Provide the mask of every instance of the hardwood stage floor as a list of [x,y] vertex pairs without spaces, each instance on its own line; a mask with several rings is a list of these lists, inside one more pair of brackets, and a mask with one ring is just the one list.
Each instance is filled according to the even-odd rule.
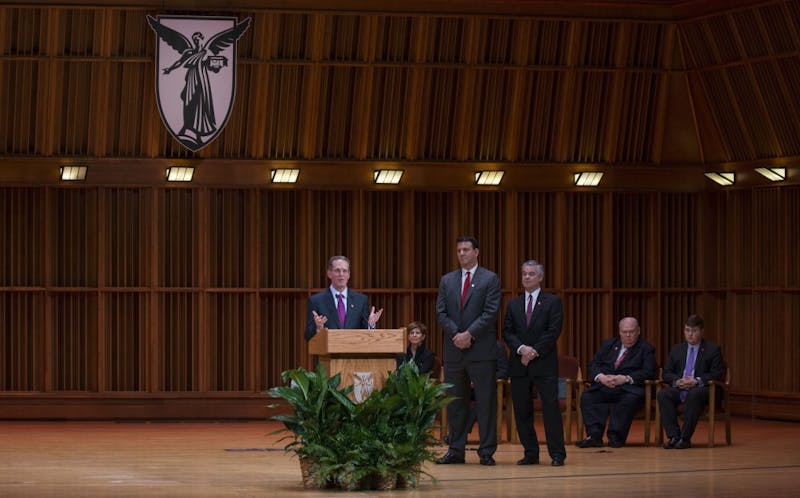
[[[500,496],[635,497],[767,497],[800,496],[800,423],[734,419],[733,429],[734,445],[705,448],[707,426],[701,422],[694,438],[695,448],[682,451],[640,446],[642,427],[636,423],[632,430],[633,445],[618,449],[579,449],[569,446],[566,467],[550,467],[544,445],[540,453],[546,465],[519,467],[514,464],[521,455],[521,446],[503,442],[496,451],[497,467],[479,467],[474,451],[467,455],[467,465],[426,467],[438,482],[425,479],[417,489],[380,492],[307,491],[302,488],[298,460],[283,452],[280,436],[270,435],[279,425],[266,422],[0,422],[0,497],[164,497],[213,496],[340,497],[391,496],[471,498]],[[721,430],[716,441],[725,439]]]

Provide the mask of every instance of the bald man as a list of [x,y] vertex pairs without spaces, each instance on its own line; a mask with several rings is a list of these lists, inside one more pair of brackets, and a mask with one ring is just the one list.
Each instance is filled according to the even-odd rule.
[[608,446],[615,448],[624,447],[635,412],[644,405],[645,397],[645,380],[654,379],[656,364],[653,346],[640,337],[641,333],[638,320],[632,317],[626,317],[619,321],[619,336],[603,342],[600,349],[595,355],[589,367],[589,377],[592,385],[583,393],[580,401],[587,437],[577,442],[576,446],[580,448],[603,447],[603,434],[608,419]]

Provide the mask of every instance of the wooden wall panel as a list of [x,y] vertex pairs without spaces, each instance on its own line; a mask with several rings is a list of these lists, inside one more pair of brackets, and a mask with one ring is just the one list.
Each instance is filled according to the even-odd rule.
[[[516,251],[518,255],[518,261],[509,261],[510,267],[503,275],[514,275],[514,281],[503,282],[505,288],[521,288],[521,265],[525,260],[533,259],[544,265],[545,275],[543,286],[549,289],[559,289],[564,288],[562,266],[563,256],[561,239],[565,234],[558,222],[564,215],[560,207],[559,194],[547,193],[521,193],[519,197],[517,218],[518,228],[518,246]],[[503,246],[503,252],[508,251],[511,247]]]
[[[317,191],[311,193],[310,207],[311,211],[308,237],[307,241],[310,257],[308,261],[312,266],[309,272],[313,288],[327,288],[330,284],[326,276],[326,270],[329,258],[335,255],[344,255],[352,259],[354,258],[354,248],[360,247],[361,237],[365,235],[363,228],[363,212],[355,210],[355,196],[353,192],[335,191]],[[362,262],[355,259],[351,265],[351,284],[357,287],[361,286],[360,281],[363,277],[358,271]]]
[[102,358],[104,362],[104,372],[105,392],[145,392],[149,391],[148,375],[151,370],[151,357],[148,349],[151,313],[149,306],[149,294],[142,292],[111,292],[102,297],[105,317],[105,327],[102,333],[105,346]]
[[20,292],[14,293],[0,292],[0,356],[3,360],[3,366],[0,370],[0,390],[5,392],[24,391],[39,391],[42,387],[43,364],[48,363],[42,356],[46,326],[44,322],[45,310],[45,298],[41,292]]
[[[662,194],[660,200],[660,215],[656,220],[660,238],[656,246],[650,249],[655,253],[661,253],[653,264],[660,260],[661,268],[656,271],[660,278],[660,287],[675,289],[696,289],[700,281],[706,276],[707,285],[714,285],[707,278],[716,273],[706,271],[700,257],[700,245],[705,242],[699,229],[701,216],[698,206],[698,196],[693,194]],[[714,262],[718,261],[718,254],[713,246],[707,251]]]
[[49,342],[50,349],[47,367],[50,372],[50,384],[52,391],[96,391],[98,384],[97,362],[99,357],[97,343],[98,330],[97,323],[97,299],[95,293],[83,292],[61,292],[52,294],[49,299],[51,321]]
[[[300,253],[304,250],[299,247],[299,237],[306,229],[301,223],[301,194],[295,191],[260,191],[259,196],[258,226],[259,244],[257,255],[259,274],[259,288],[285,288],[304,287],[308,283],[300,277],[308,273],[301,272],[303,257]],[[320,263],[323,267],[318,270],[324,274],[325,261]]]
[[414,196],[414,222],[413,226],[414,256],[415,263],[412,269],[414,275],[413,288],[433,288],[438,289],[440,279],[442,275],[457,268],[455,241],[459,235],[458,231],[459,223],[456,194],[451,192],[416,192]]
[[111,287],[148,287],[151,283],[150,267],[152,259],[150,230],[153,196],[152,191],[148,189],[122,188],[111,188],[101,192],[101,198],[104,203],[102,227],[105,236],[100,241],[103,253],[105,274],[103,285]]
[[253,327],[252,312],[254,297],[251,293],[238,293],[216,292],[207,294],[208,304],[206,331],[208,335],[207,360],[201,359],[200,363],[207,365],[209,380],[208,391],[237,391],[252,392],[254,388],[251,376],[253,369]]
[[256,286],[254,277],[256,273],[253,268],[254,261],[250,256],[253,252],[254,242],[253,229],[256,225],[255,220],[255,191],[246,189],[213,189],[209,191],[208,229],[209,235],[208,239],[209,245],[208,255],[209,261],[209,286],[217,288],[246,288]]
[[186,287],[190,288],[199,285],[199,241],[199,211],[198,202],[199,192],[195,190],[174,188],[159,190],[157,195],[159,224],[158,229],[158,284],[163,287]]
[[257,373],[258,391],[264,391],[281,384],[281,371],[298,367],[315,368],[307,353],[307,344],[304,338],[308,293],[266,293],[260,295],[258,313],[261,318],[257,338],[260,344],[258,350],[260,354]]
[[167,292],[157,295],[157,318],[159,326],[156,345],[158,377],[157,390],[165,392],[182,392],[201,391],[201,373],[208,365],[201,360],[200,316],[199,295],[189,292]]
[[0,224],[2,231],[3,244],[0,244],[0,261],[6,262],[0,268],[0,287],[40,287],[45,285],[45,277],[44,264],[46,239],[45,234],[45,191],[41,188],[0,188]]
[[[6,367],[0,376],[2,391],[52,395],[65,392],[91,393],[99,400],[130,392],[146,396],[254,396],[279,383],[281,370],[313,364],[303,337],[307,296],[327,286],[325,264],[332,253],[352,257],[352,287],[367,293],[373,305],[384,308],[383,327],[401,327],[414,318],[429,325],[429,347],[440,353],[442,337],[434,312],[440,276],[456,268],[455,238],[464,233],[476,234],[481,243],[481,264],[501,274],[504,304],[519,292],[519,263],[531,256],[546,264],[545,288],[564,299],[565,320],[559,350],[588,363],[602,340],[616,334],[619,319],[630,314],[639,319],[645,339],[655,344],[662,365],[671,346],[682,340],[683,323],[690,313],[704,315],[708,337],[720,343],[733,372],[738,400],[768,392],[779,397],[797,393],[798,274],[791,256],[798,239],[797,224],[800,188],[775,188],[707,194],[461,191],[321,191],[187,187],[141,188],[74,186],[53,188],[3,187],[2,205],[39,228],[29,231],[8,214],[10,243],[5,245],[0,288],[0,347]],[[41,243],[36,234],[51,234]]]
[[49,243],[52,248],[50,265],[52,265],[51,284],[63,287],[93,287],[97,285],[97,266],[96,261],[98,249],[97,210],[97,191],[93,189],[58,188],[52,190],[49,202]]
[[658,197],[646,194],[626,194],[615,196],[613,207],[614,215],[612,240],[618,241],[614,255],[614,267],[613,282],[615,288],[634,288],[651,289],[657,286],[657,270],[658,253],[661,247],[657,238],[655,211]]
[[613,232],[607,230],[605,215],[605,207],[606,197],[601,194],[571,194],[566,194],[566,214],[564,222],[572,229],[566,231],[565,247],[567,255],[565,259],[571,263],[566,265],[564,286],[567,290],[574,289],[602,289],[605,284],[604,279],[610,269],[605,266],[604,242],[609,238],[613,239]]

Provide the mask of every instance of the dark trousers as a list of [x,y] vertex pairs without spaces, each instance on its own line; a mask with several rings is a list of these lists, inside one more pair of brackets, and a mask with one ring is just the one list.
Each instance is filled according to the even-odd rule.
[[541,399],[542,409],[548,453],[553,458],[566,458],[562,417],[558,399],[558,375],[543,376],[530,373],[528,376],[511,377],[511,389],[518,435],[524,448],[525,456],[539,458],[539,443],[534,425],[534,399],[532,395],[532,387],[535,387]]
[[658,392],[658,403],[663,425],[667,438],[674,438],[678,437],[686,440],[690,440],[695,430],[697,422],[709,400],[709,387],[696,387],[688,391],[683,413],[683,427],[679,428],[677,408],[680,403],[680,390],[674,387],[664,388]]
[[444,364],[444,381],[453,385],[448,391],[449,395],[457,398],[447,406],[447,414],[449,429],[449,451],[458,455],[464,455],[467,438],[469,430],[468,423],[470,408],[470,385],[474,386],[475,401],[480,439],[478,454],[482,456],[492,456],[496,450],[497,446],[496,411],[496,360],[486,361],[464,361]]
[[584,391],[581,398],[581,408],[587,434],[594,439],[601,439],[608,419],[608,439],[624,443],[627,438],[633,418],[637,410],[643,406],[645,400],[644,395],[632,393],[621,388],[608,388],[604,386],[600,388]]

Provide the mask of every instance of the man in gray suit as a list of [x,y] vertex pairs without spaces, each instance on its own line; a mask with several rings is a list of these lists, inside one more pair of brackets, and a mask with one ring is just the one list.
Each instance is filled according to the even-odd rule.
[[459,237],[456,247],[461,269],[445,274],[441,279],[436,307],[437,319],[443,330],[444,381],[453,385],[448,393],[457,399],[446,407],[449,427],[449,451],[435,462],[439,464],[465,464],[465,448],[467,439],[470,395],[470,384],[474,385],[475,401],[480,437],[478,453],[481,465],[496,465],[493,456],[497,446],[496,415],[496,373],[497,365],[496,344],[497,340],[496,322],[501,300],[501,290],[498,275],[478,265],[478,241],[473,237]]
[[324,327],[331,329],[359,329],[374,328],[382,314],[382,309],[376,311],[374,306],[370,308],[365,295],[352,290],[347,287],[350,276],[350,260],[344,256],[334,256],[329,259],[327,270],[327,276],[331,283],[328,289],[311,296],[308,301],[307,324],[305,332],[305,337],[308,341]]

